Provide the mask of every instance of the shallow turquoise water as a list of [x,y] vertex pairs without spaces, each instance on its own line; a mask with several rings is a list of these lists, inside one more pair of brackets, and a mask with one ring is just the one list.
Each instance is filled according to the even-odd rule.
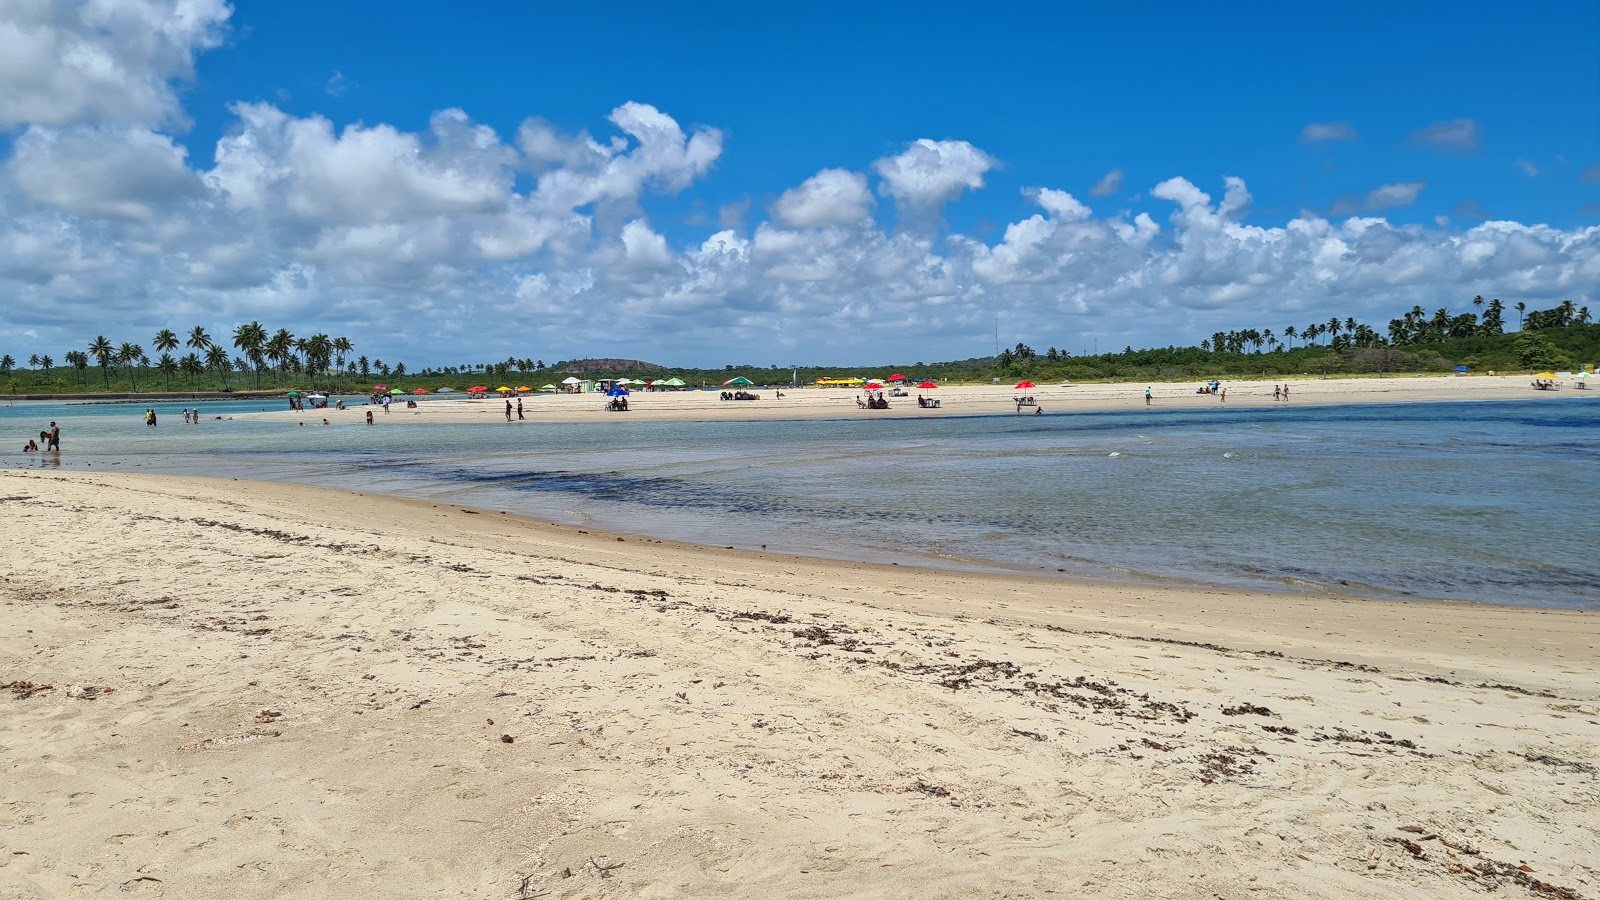
[[[707,423],[609,422],[589,425],[322,427],[239,421],[183,426],[178,406],[160,407],[161,428],[144,427],[141,407],[22,404],[0,410],[7,463],[18,466],[50,464],[15,450],[53,418],[63,426],[62,466],[254,478],[354,488],[518,512],[537,518],[710,544],[869,560],[968,565],[1133,581],[1175,579],[1242,587],[1325,586],[1374,595],[1463,599],[1600,609],[1600,402],[1573,400],[1066,414],[1020,417]],[[278,401],[200,404],[207,416],[280,407]]]

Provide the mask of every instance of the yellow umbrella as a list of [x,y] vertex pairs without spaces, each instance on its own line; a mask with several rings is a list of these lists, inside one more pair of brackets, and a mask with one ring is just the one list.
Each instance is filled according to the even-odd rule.
[[1539,378],[1546,379],[1554,379],[1557,377],[1554,373],[1548,372],[1543,372],[1545,373],[1540,373],[1533,377]]
[[513,391],[513,389],[507,386],[501,386],[495,389],[497,393],[509,393]]

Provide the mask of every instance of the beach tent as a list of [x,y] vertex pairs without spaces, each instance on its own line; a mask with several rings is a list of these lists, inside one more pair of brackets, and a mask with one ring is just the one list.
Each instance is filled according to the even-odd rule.
[[1030,381],[1024,380],[1015,385],[1015,389],[1031,389],[1036,387],[1036,385]]
[[906,380],[906,376],[900,373],[896,373],[889,376],[888,381],[893,382],[901,382]]
[[426,395],[431,393],[428,389],[424,388],[419,388],[410,392],[414,395]]
[[570,376],[567,378],[563,379],[561,383],[565,385],[576,385],[581,383],[581,380],[575,377]]
[[1459,365],[1455,367],[1453,371],[1459,374],[1465,374],[1469,372],[1470,368],[1464,365]]
[[864,390],[880,390],[884,387],[881,383],[875,381],[866,383],[863,387]]
[[741,376],[726,381],[722,383],[722,386],[748,386],[754,384],[748,379]]
[[522,385],[517,387],[516,390],[519,393],[528,393],[534,390],[531,386]]
[[625,386],[633,383],[633,380],[626,378],[620,378],[615,381],[615,384]]
[[554,391],[559,390],[555,384],[548,383],[543,385],[538,389],[541,391]]
[[502,385],[494,390],[498,393],[505,394],[514,392],[511,387]]
[[454,387],[444,386],[437,389],[435,393],[455,393]]
[[674,377],[658,384],[674,387],[681,387],[686,385],[680,378]]
[[474,386],[468,389],[468,392],[472,394],[480,394],[488,392],[488,387],[479,385],[481,386]]
[[629,392],[625,387],[617,386],[607,391],[605,395],[613,397],[627,396]]

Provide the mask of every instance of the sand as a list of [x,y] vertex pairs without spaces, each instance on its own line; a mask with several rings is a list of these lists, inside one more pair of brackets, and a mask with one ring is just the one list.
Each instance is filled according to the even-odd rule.
[[746,554],[566,528],[424,502],[238,481],[0,471],[0,766],[0,896],[319,897],[1406,897],[1535,896],[1542,885],[1600,898],[1600,619],[1592,613],[1461,603],[1412,603],[1082,583]]
[[[906,398],[890,398],[889,410],[865,410],[856,406],[860,391],[836,388],[782,389],[781,400],[772,389],[749,388],[762,399],[751,401],[722,401],[722,388],[695,391],[630,394],[628,412],[608,411],[603,395],[532,394],[524,396],[524,422],[714,421],[718,420],[923,417],[1032,414],[1039,408],[1045,415],[1078,412],[1145,409],[1144,390],[1152,387],[1151,413],[1169,410],[1434,401],[1600,399],[1600,389],[1578,389],[1570,379],[1560,391],[1535,391],[1528,376],[1428,377],[1313,379],[1225,382],[1228,397],[1195,394],[1200,382],[1046,385],[1019,390],[1012,385],[954,386],[922,391],[910,387]],[[389,414],[375,412],[376,424],[428,423],[505,423],[505,400],[496,394],[479,401],[463,397],[423,398],[416,409],[407,409],[399,398]],[[237,416],[316,424],[326,417],[332,425],[362,422],[369,407],[365,405],[298,412],[285,409]],[[1273,385],[1290,384],[1288,403],[1273,400]],[[937,409],[917,407],[917,394],[941,401]],[[1038,407],[1016,407],[1018,396],[1034,397]]]

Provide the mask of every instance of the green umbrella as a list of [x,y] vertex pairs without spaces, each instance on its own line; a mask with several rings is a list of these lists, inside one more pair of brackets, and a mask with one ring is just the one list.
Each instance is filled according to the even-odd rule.
[[285,395],[288,397],[297,397],[301,396],[301,392],[291,390]]
[[389,395],[403,395],[406,393],[404,390],[397,388],[389,390]]
[[748,379],[741,376],[723,382],[723,386],[738,385],[752,385],[753,383]]

